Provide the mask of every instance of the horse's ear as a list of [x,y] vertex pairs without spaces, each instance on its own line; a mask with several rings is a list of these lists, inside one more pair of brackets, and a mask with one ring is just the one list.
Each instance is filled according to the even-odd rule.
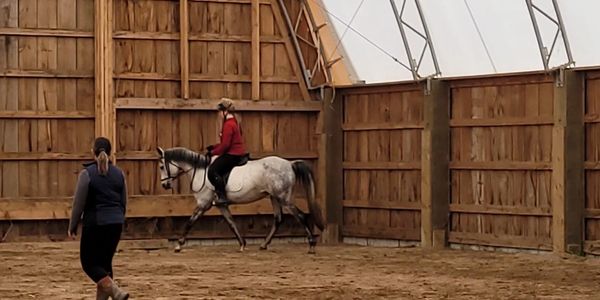
[[161,147],[157,147],[156,149],[158,153],[161,157],[164,157],[164,152],[162,148]]

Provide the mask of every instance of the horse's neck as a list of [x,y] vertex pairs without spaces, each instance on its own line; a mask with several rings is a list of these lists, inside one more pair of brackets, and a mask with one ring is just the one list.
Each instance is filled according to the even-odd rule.
[[182,162],[178,162],[179,166],[188,172],[186,174],[188,175],[189,179],[193,181],[193,186],[195,190],[199,189],[203,184],[203,180],[209,181],[205,178],[205,175],[206,169],[207,168],[194,166],[188,163]]

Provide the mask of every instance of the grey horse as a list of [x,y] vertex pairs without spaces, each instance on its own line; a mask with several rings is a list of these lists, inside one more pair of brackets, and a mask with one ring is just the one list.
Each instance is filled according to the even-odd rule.
[[[259,249],[266,250],[282,221],[282,209],[286,208],[304,228],[307,234],[309,246],[309,253],[315,253],[316,240],[310,224],[314,223],[322,232],[324,225],[321,209],[315,198],[315,184],[313,174],[308,165],[302,160],[291,161],[275,156],[269,156],[256,160],[252,160],[241,166],[235,167],[230,174],[226,189],[228,201],[231,205],[251,203],[269,196],[274,210],[274,220],[270,231]],[[207,178],[206,173],[211,161],[216,157],[211,158],[182,147],[172,148],[164,150],[160,146],[157,150],[160,156],[159,166],[162,186],[166,189],[172,189],[172,181],[185,174],[190,177],[190,187],[197,202],[197,206],[184,228],[183,233],[174,251],[179,252],[186,241],[186,237],[195,222],[208,210],[213,206],[213,201],[216,196],[213,186]],[[293,189],[297,179],[304,187],[310,215],[303,213],[293,202]],[[231,213],[227,205],[217,206],[237,238],[240,245],[240,251],[245,250],[246,242],[241,235],[234,221]]]

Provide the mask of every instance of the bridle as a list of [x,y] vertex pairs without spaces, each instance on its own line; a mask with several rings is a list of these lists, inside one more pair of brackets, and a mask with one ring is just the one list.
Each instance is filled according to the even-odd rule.
[[[193,188],[193,184],[195,177],[197,168],[197,164],[194,164],[190,169],[186,170],[178,165],[173,163],[171,160],[167,160],[164,156],[160,157],[164,160],[167,176],[166,178],[161,178],[161,183],[168,180],[173,180],[177,179],[184,174],[188,174],[192,169],[193,171],[192,177],[190,181],[190,190],[194,193],[201,191],[205,187],[207,175],[207,169],[204,173],[202,185],[200,189],[196,191]],[[171,175],[170,166],[175,166],[178,170],[176,176]],[[210,155],[206,154],[205,158],[207,162],[210,162]]]

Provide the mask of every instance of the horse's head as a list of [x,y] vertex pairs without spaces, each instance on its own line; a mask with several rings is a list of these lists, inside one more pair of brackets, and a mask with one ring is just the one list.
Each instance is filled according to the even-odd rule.
[[165,159],[165,151],[161,148],[157,146],[157,151],[159,155],[159,166],[161,178],[161,184],[164,189],[172,189],[172,181],[180,176],[183,171],[181,167],[179,166],[177,162],[172,161]]

